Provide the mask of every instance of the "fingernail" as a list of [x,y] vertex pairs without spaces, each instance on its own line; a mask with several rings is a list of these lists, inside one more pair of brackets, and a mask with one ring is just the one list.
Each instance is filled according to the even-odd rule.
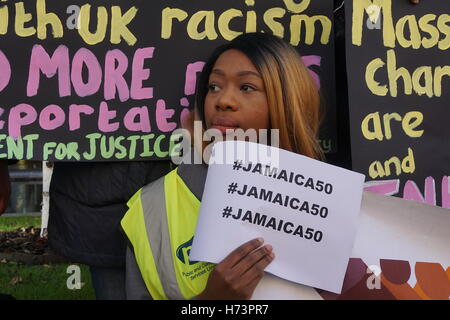
[[260,237],[261,238],[257,238],[258,242],[262,244],[264,241],[264,239]]
[[265,247],[268,252],[271,252],[273,248],[271,245],[266,245]]
[[275,256],[273,252],[268,256],[272,259],[274,259]]

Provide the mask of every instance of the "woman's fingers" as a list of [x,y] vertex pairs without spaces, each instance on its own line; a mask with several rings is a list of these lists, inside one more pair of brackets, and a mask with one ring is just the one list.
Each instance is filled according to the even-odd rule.
[[233,271],[237,274],[242,275],[244,274],[260,261],[262,259],[263,259],[272,253],[272,246],[268,245],[266,245],[250,253],[241,260],[233,267]]
[[256,238],[245,243],[236,249],[227,256],[219,265],[223,266],[225,268],[232,268],[250,253],[259,247],[263,244],[263,239],[261,238]]
[[208,280],[205,290],[201,295],[201,298],[222,299],[249,299],[258,283],[264,274],[264,270],[269,263],[273,261],[274,256],[272,252],[272,247],[268,245],[261,247],[263,243],[263,239],[259,238],[247,242],[239,247],[231,253],[220,263],[215,267]]
[[271,253],[265,256],[244,273],[241,277],[242,284],[245,286],[250,287],[254,286],[253,289],[257,285],[264,275],[265,274],[265,270],[270,263],[274,260],[275,256],[273,252],[271,252]]

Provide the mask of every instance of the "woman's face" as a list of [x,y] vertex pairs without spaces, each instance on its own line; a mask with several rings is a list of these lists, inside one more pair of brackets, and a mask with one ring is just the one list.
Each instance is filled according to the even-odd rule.
[[225,135],[227,130],[232,130],[240,128],[244,130],[251,129],[269,129],[269,109],[263,80],[261,76],[254,65],[245,54],[235,49],[231,49],[221,54],[214,66],[209,78],[209,88],[205,100],[205,118],[207,129],[214,128],[219,130]]

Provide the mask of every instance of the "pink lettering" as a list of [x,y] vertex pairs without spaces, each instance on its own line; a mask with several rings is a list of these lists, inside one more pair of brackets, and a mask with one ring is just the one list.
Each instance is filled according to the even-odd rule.
[[44,108],[41,112],[39,116],[39,123],[42,129],[47,130],[52,130],[57,128],[63,125],[65,121],[65,114],[63,110],[59,106],[55,105],[48,105],[48,106]]
[[205,64],[205,62],[199,61],[198,62],[192,63],[187,66],[185,78],[185,87],[184,91],[186,95],[191,95],[195,93],[196,89],[196,83],[197,73],[202,71]]
[[184,97],[180,99],[180,105],[184,107],[188,107],[189,105],[189,100],[185,97]]
[[110,123],[110,120],[114,119],[116,116],[117,112],[113,110],[109,110],[106,102],[101,102],[100,107],[98,124],[99,130],[106,133],[109,132],[113,132],[118,130],[119,126],[119,122]]
[[442,193],[442,207],[445,208],[449,208],[450,210],[450,177],[448,176],[444,176],[442,179],[441,191]]
[[[3,129],[4,127],[5,122],[4,121],[0,121],[0,129]],[[2,108],[0,108],[0,117],[3,115],[4,111],[4,109]]]
[[40,81],[40,74],[41,72],[49,78],[53,77],[58,72],[59,92],[59,97],[71,96],[71,88],[69,70],[69,55],[68,48],[62,44],[56,49],[51,58],[41,45],[35,45],[32,50],[27,88],[27,97],[35,96],[38,92]]
[[2,92],[6,87],[9,83],[11,76],[11,67],[9,62],[7,58],[1,50],[0,51],[0,71],[1,69],[0,76],[0,92]]
[[80,128],[80,115],[83,114],[89,115],[94,113],[94,108],[91,107],[87,105],[80,105],[72,104],[69,108],[69,129],[70,131],[74,131]]
[[156,114],[156,120],[158,128],[161,132],[168,132],[173,131],[176,127],[177,126],[176,122],[169,122],[166,120],[170,118],[174,115],[175,111],[175,110],[170,109],[166,109],[166,108],[165,100],[161,99],[157,101]]
[[[407,180],[403,188],[403,199],[415,201],[432,205],[437,205],[436,188],[435,180],[432,176],[425,179],[425,191],[423,196],[415,181]],[[365,183],[364,191],[387,195],[394,195],[398,193],[400,184],[400,179],[395,180],[375,181],[370,181]],[[450,208],[450,179],[447,175],[442,178],[441,190],[442,196],[441,206],[444,208]]]
[[409,200],[413,200],[419,202],[426,203],[432,205],[436,205],[436,201],[435,180],[431,177],[427,177],[425,181],[425,196],[424,198],[415,182],[410,180],[407,181],[404,188],[403,198]]
[[[79,97],[84,97],[92,95],[96,93],[99,89],[101,85],[102,81],[102,70],[99,62],[95,55],[89,50],[84,48],[80,48],[76,53],[73,59],[72,65],[71,78],[75,91]],[[84,83],[82,75],[83,71],[83,66],[86,66],[88,73],[88,79],[87,83]]]
[[[126,114],[124,118],[124,124],[127,129],[131,131],[151,132],[151,129],[148,110],[149,109],[146,106],[131,108]],[[139,120],[135,119],[139,116]]]
[[142,88],[142,82],[149,79],[150,75],[150,69],[144,69],[144,60],[153,57],[154,47],[149,47],[136,50],[133,60],[132,71],[131,96],[131,98],[136,100],[149,99],[153,98],[153,88]]
[[380,194],[389,195],[393,195],[398,193],[399,189],[400,182],[399,178],[394,180],[376,181],[371,181],[366,183],[364,189],[364,191]]
[[127,57],[123,52],[118,49],[116,49],[107,52],[105,59],[105,71],[104,92],[105,100],[110,100],[115,98],[116,94],[116,88],[119,93],[119,97],[121,102],[127,101],[130,97],[129,89],[126,80],[124,79],[124,75],[128,67],[128,61]]
[[302,60],[305,65],[306,66],[318,89],[322,88],[321,87],[321,81],[319,75],[308,67],[313,66],[321,66],[321,57],[316,55],[311,55],[309,56],[302,56]]
[[37,113],[35,109],[31,105],[25,104],[20,104],[10,109],[8,121],[9,127],[9,135],[15,139],[18,139],[21,135],[21,128],[34,122],[37,118]]

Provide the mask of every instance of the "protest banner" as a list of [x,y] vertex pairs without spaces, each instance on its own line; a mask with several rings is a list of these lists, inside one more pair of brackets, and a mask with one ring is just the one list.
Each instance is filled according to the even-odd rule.
[[[272,147],[243,141],[235,142],[229,141],[215,144],[210,162],[195,235],[190,256],[191,260],[219,263],[233,250],[249,240],[260,237],[273,247],[276,258],[268,267],[267,271],[284,279],[333,292],[340,293],[356,233],[364,180],[363,175],[290,152]],[[228,154],[235,149],[233,161],[223,164],[222,154]],[[277,155],[280,159],[275,159],[273,155]],[[251,149],[257,146],[257,151]]]
[[448,139],[450,134],[448,102],[450,98],[450,67],[449,62],[450,32],[449,21],[450,2],[446,1],[421,1],[420,5],[413,6],[405,1],[379,0],[355,0],[346,2],[347,40],[347,64],[349,91],[352,159],[353,169],[366,175],[368,180],[366,190],[379,193],[398,196],[429,204],[450,208],[450,151]]
[[179,137],[170,133],[181,123],[193,106],[197,75],[214,48],[231,40],[240,34],[251,32],[267,32],[282,37],[298,49],[322,93],[327,110],[325,123],[320,138],[322,147],[328,152],[336,152],[335,93],[333,26],[332,19],[333,1],[252,0],[209,1],[203,0],[191,1],[99,0],[91,3],[84,0],[35,0],[27,1],[7,0],[0,3],[0,157],[30,160],[88,161],[116,161],[170,158]]

